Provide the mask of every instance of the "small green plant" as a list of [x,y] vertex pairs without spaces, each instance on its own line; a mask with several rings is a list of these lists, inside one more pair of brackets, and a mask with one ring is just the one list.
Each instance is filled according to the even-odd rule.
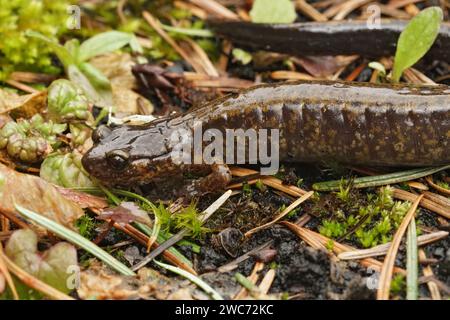
[[342,208],[335,209],[330,218],[325,218],[319,228],[320,233],[330,238],[334,239],[346,236],[353,231],[353,237],[362,247],[367,248],[390,241],[392,237],[392,232],[398,228],[407,212],[411,203],[394,201],[393,196],[393,189],[389,187],[381,187],[377,194],[368,194],[365,202],[355,206],[351,203],[346,203],[338,196],[339,192],[335,195],[341,202]]
[[399,81],[402,74],[405,70],[413,65],[424,56],[431,47],[438,35],[441,23],[443,19],[443,10],[439,7],[430,7],[423,10],[411,20],[401,34],[398,41],[397,46],[392,74],[392,79],[395,83]]
[[134,34],[117,31],[109,31],[95,35],[80,44],[79,39],[72,39],[61,45],[54,39],[49,38],[39,32],[29,31],[25,34],[31,39],[38,40],[55,53],[63,65],[69,79],[78,85],[84,92],[89,99],[98,106],[104,107],[108,107],[112,106],[112,91],[109,79],[91,64],[88,61],[93,57],[118,50],[127,45],[131,47],[133,51],[141,53],[142,49],[136,39]]
[[190,234],[192,238],[201,238],[205,233],[210,231],[209,229],[203,226],[203,222],[199,219],[200,214],[197,209],[195,202],[191,202],[189,206],[183,209],[179,212],[173,215],[175,225],[175,229],[180,230],[185,228],[190,230]]
[[403,293],[405,291],[406,287],[406,280],[404,275],[400,274],[399,274],[395,276],[394,276],[391,282],[391,286],[390,291],[393,295],[399,295]]
[[321,227],[319,227],[319,232],[323,235],[330,238],[336,238],[340,237],[344,235],[346,231],[346,228],[344,224],[336,221],[324,220]]
[[332,251],[333,251],[334,247],[334,241],[333,241],[330,239],[326,244],[326,246],[327,250]]
[[339,186],[339,190],[336,194],[337,198],[344,202],[344,203],[349,201],[350,199],[351,184],[346,182],[346,180],[342,179],[341,178],[341,183]]
[[75,222],[75,226],[78,228],[80,235],[88,239],[92,240],[95,234],[96,222],[94,218],[86,214],[82,216]]
[[259,179],[258,179],[255,184],[255,187],[259,189],[262,193],[263,192],[266,190],[266,187],[263,182]]
[[450,191],[450,185],[447,183],[442,181],[438,181],[437,184],[439,186],[445,189],[449,189]]
[[245,182],[242,186],[242,191],[244,195],[251,196],[252,194],[252,190],[251,185],[250,185],[246,183]]

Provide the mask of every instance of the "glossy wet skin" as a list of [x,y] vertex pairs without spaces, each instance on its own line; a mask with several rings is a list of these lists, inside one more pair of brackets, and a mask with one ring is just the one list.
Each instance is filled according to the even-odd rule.
[[[387,20],[381,20],[380,28],[369,28],[367,20],[355,21],[339,21],[313,22],[286,24],[257,24],[248,22],[219,20],[208,21],[209,27],[213,29],[217,35],[224,37],[244,48],[252,50],[261,50],[305,56],[330,55],[349,55],[356,54],[368,57],[378,58],[395,54],[396,46],[400,34],[409,21],[401,20]],[[427,53],[426,57],[450,63],[450,23],[443,22],[437,39],[432,47]]]
[[[88,172],[98,179],[104,182],[113,182],[118,185],[131,185],[135,183],[142,183],[145,181],[150,181],[158,176],[158,172],[165,171],[168,175],[170,172],[170,150],[169,142],[167,138],[167,127],[163,124],[154,126],[138,126],[134,127],[122,126],[113,128],[101,127],[94,133],[93,137],[95,145],[83,158],[83,165]],[[160,165],[164,165],[164,170],[160,170]]]
[[[170,138],[172,132],[181,128],[191,130],[193,120],[198,120],[207,128],[223,129],[228,128],[280,128],[280,160],[299,162],[318,162],[330,160],[356,165],[413,167],[438,165],[450,163],[450,89],[446,86],[431,86],[381,85],[322,81],[317,83],[304,81],[258,86],[212,102],[185,114],[139,126],[121,126],[110,129],[100,128],[94,136],[96,144],[83,158],[83,165],[91,175],[109,185],[132,185],[167,179],[182,172],[202,171],[207,174],[209,166],[173,164],[170,153],[172,149]],[[205,189],[224,186],[230,177],[225,168],[212,169],[216,174],[203,184]]]

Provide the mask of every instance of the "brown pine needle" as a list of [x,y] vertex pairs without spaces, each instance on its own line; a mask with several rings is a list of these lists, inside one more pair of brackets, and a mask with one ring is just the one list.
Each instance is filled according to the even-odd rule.
[[262,294],[267,294],[271,287],[276,275],[276,273],[274,269],[269,269],[271,270],[268,270],[261,281],[260,285],[259,283],[259,288]]
[[212,0],[190,0],[188,1],[203,9],[213,15],[219,18],[235,20],[239,20],[239,18],[235,13],[216,1]]
[[200,73],[204,73],[203,67],[197,63],[194,59],[191,59],[190,55],[173,40],[172,37],[163,30],[160,23],[158,19],[151,15],[148,11],[144,11],[143,16],[146,21],[171,47],[187,62],[193,67],[196,72]]
[[[423,198],[420,203],[420,206],[424,208],[428,209],[444,217],[445,218],[450,219],[450,208],[449,206],[445,206],[437,203],[436,202],[426,198]],[[415,194],[399,189],[394,188],[394,195],[393,193],[394,198],[401,200],[413,202],[417,196]]]
[[[270,176],[262,176],[257,179],[252,180],[247,182],[248,184],[252,184],[259,180],[264,184],[275,189],[283,192],[287,194],[295,197],[299,197],[307,193],[307,191],[292,185],[287,185],[283,184],[283,181],[277,178]],[[230,169],[233,175],[239,177],[244,177],[249,175],[258,174],[258,171],[253,170],[244,168],[236,167],[231,167]],[[243,183],[235,185],[229,187],[232,188],[241,187]]]
[[[439,289],[439,288],[436,283],[432,281],[428,281],[427,283],[431,296],[433,300],[441,300],[441,295]],[[423,269],[423,273],[425,277],[434,277],[434,275],[431,266],[424,266]],[[419,249],[419,259],[424,260],[427,258],[425,253],[423,249]]]
[[295,0],[295,5],[296,9],[303,13],[315,21],[319,22],[323,22],[328,21],[328,18],[304,0]]
[[[360,259],[365,258],[379,256],[386,254],[392,242],[387,242],[389,243],[382,244],[369,249],[365,249],[346,252],[342,253],[338,255],[339,259],[344,260]],[[433,233],[422,235],[417,238],[417,242],[419,246],[431,243],[442,239],[448,237],[449,233],[445,231],[438,231]]]
[[[311,230],[298,226],[292,223],[283,220],[280,224],[287,226],[290,230],[297,234],[300,238],[309,244],[309,241],[316,241],[314,245],[310,245],[314,248],[319,247],[326,248],[327,245],[331,244],[331,249],[335,254],[339,254],[343,252],[351,251],[356,250],[356,248],[346,245],[340,243],[324,236]],[[381,270],[382,264],[381,262],[375,259],[371,258],[365,258],[360,261],[361,265],[366,267],[370,267],[374,270],[379,272]],[[406,274],[405,270],[397,267],[393,270],[398,273]],[[321,245],[316,245],[318,241]]]
[[434,183],[432,176],[429,176],[425,178],[428,184],[433,188],[441,193],[445,195],[450,196],[450,190],[442,187]]
[[291,204],[286,208],[271,221],[265,224],[252,229],[246,232],[245,235],[247,238],[253,234],[274,224],[284,217],[285,216],[299,205],[311,197],[314,193],[315,192],[311,191],[303,195]]
[[[247,278],[252,284],[256,285],[257,282],[259,278],[259,273],[264,267],[264,263],[260,262],[256,262],[253,269],[251,273]],[[248,291],[247,289],[243,287],[233,299],[234,300],[240,300],[245,299],[248,295]]]
[[414,216],[417,208],[419,204],[423,197],[423,195],[419,195],[416,199],[410,208],[408,212],[404,218],[400,226],[396,232],[393,238],[392,243],[386,255],[381,271],[379,281],[379,286],[377,292],[377,300],[389,300],[390,289],[394,266],[397,253],[403,236],[411,220]]

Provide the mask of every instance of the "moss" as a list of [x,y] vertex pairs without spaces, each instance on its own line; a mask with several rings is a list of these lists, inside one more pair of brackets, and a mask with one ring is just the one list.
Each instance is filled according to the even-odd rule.
[[353,240],[363,247],[367,248],[388,242],[392,239],[392,234],[400,225],[411,204],[407,202],[394,201],[392,188],[388,187],[384,187],[380,188],[377,194],[369,193],[364,200],[362,195],[354,190],[350,191],[347,187],[342,187],[340,191],[335,194],[335,200],[330,202],[331,214],[327,212],[318,231],[325,236],[334,239],[344,239]]

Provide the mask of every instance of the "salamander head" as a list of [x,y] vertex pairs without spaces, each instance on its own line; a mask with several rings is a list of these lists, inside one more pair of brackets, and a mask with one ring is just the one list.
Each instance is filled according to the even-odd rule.
[[122,126],[111,128],[104,126],[99,127],[93,134],[93,139],[95,144],[84,156],[82,160],[83,167],[87,170],[89,174],[107,185],[115,185],[128,186],[134,184],[143,184],[153,180],[164,173],[166,174],[178,168],[171,161],[170,131],[163,123],[161,124],[138,126]]

